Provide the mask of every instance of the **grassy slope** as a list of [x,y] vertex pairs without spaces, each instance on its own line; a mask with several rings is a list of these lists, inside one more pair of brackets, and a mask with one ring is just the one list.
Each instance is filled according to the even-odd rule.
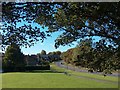
[[108,76],[104,77],[103,75],[94,74],[90,73],[78,72],[64,69],[64,68],[57,67],[56,65],[52,64],[52,69],[55,70],[62,72],[66,71],[67,72],[71,74],[80,76],[84,76],[97,79],[106,80],[118,82],[118,77]]
[[[100,82],[96,81],[83,78],[79,78],[71,76],[68,76],[62,73],[52,73],[48,71],[47,72],[43,72],[41,73],[37,72],[33,73],[32,72],[26,73],[28,72],[24,73],[5,73],[1,76],[4,76],[2,77],[3,81],[3,88],[117,88],[118,86],[118,85],[110,83]],[[57,71],[62,72],[65,70],[60,68],[59,68],[54,65],[52,65],[52,70],[56,70]],[[76,72],[70,71],[68,72],[76,74]]]

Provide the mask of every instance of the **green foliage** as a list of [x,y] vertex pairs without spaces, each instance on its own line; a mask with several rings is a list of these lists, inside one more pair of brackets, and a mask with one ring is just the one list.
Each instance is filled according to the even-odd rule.
[[[106,3],[104,2],[92,2],[94,3],[82,2],[27,2],[23,3],[9,2],[10,3],[3,2],[2,5],[3,6],[2,15],[3,29],[2,37],[3,35],[3,44],[7,45],[12,43],[13,41],[18,44],[21,45],[32,45],[37,41],[42,40],[42,41],[50,34],[54,32],[60,31],[64,32],[55,40],[55,48],[59,47],[59,45],[63,45],[70,44],[74,41],[87,37],[91,36],[96,36],[105,37],[107,41],[108,40],[115,44],[120,45],[120,41],[119,43],[120,37],[120,22],[119,24],[120,18],[120,3],[118,2],[113,3],[113,2]],[[40,24],[43,27],[41,28],[48,27],[47,33],[40,31],[40,28],[36,27],[32,27],[31,24],[32,22]],[[24,24],[24,25],[20,27],[15,27],[20,23],[24,21],[28,24]]]
[[56,55],[61,55],[61,51],[56,51]]
[[[75,48],[67,50],[66,52],[62,53],[62,59],[67,63],[69,63],[76,66],[81,66],[89,69],[92,70],[99,72],[103,72],[105,74],[110,74],[112,71],[120,69],[120,63],[118,53],[119,53],[117,48],[114,47],[110,45],[106,45],[108,44],[104,41],[106,40],[101,40],[98,42],[93,43],[92,39],[83,39],[85,40],[81,40]],[[93,46],[94,43],[94,48]]]
[[[62,7],[58,9],[58,12],[56,12],[55,17],[56,24],[54,26],[56,25],[56,28],[52,28],[53,32],[58,30],[63,31],[63,34],[59,36],[56,41],[56,47],[60,46],[58,45],[63,45],[70,44],[72,42],[82,38],[96,36],[104,37],[110,41],[117,44],[118,45],[120,45],[119,41],[120,39],[119,24],[118,20],[114,18],[116,17],[120,19],[119,15],[120,16],[118,11],[120,11],[119,7],[119,3],[102,3],[96,2],[98,3],[66,3],[60,6]],[[115,15],[113,14],[116,13]]]
[[19,47],[20,46],[15,45],[17,44],[13,44],[9,46],[8,45],[8,49],[7,47],[2,63],[3,63],[3,70],[5,66],[6,67],[8,68],[11,67],[15,67],[13,68],[18,67],[24,67],[25,64],[23,52],[22,54],[21,51]]
[[55,51],[53,52],[49,52],[48,55],[61,55],[61,51]]
[[[86,64],[90,64],[86,66],[92,66],[90,67],[94,69],[93,65],[94,66],[96,66],[97,70],[103,71],[104,70],[112,69],[112,65],[116,68],[119,68],[120,50],[120,23],[119,24],[120,18],[120,3],[118,2],[113,3],[113,2],[106,3],[100,2],[95,2],[91,3],[85,2],[27,2],[23,3],[9,2],[3,2],[2,4],[3,8],[2,13],[2,17],[3,27],[2,32],[3,40],[2,44],[5,45],[9,45],[14,42],[15,43],[20,46],[23,45],[28,46],[34,45],[35,42],[41,40],[43,41],[46,37],[46,36],[50,36],[52,32],[62,31],[62,34],[57,37],[55,41],[55,47],[57,48],[61,45],[65,46],[66,45],[71,45],[72,42],[78,40],[78,39],[82,39],[87,37],[90,38],[94,36],[98,36],[105,40],[103,41],[104,42],[99,41],[95,48],[91,49],[87,46],[80,46],[81,49],[81,47],[85,47],[81,53],[77,52],[77,48],[76,50],[68,50],[68,52],[63,53],[63,57],[67,63],[74,63],[74,61],[81,60]],[[105,45],[104,41],[106,41],[112,44],[116,47],[116,46],[119,47],[115,52],[110,50],[109,51],[110,48]],[[31,26],[31,23],[37,23],[41,25],[43,29],[46,27],[49,29],[45,32],[40,31],[40,28]],[[18,24],[24,22],[28,23],[22,26],[18,27],[16,27]],[[81,54],[80,59],[76,58],[77,57],[77,53]],[[89,61],[88,58],[90,58],[91,59]],[[114,52],[112,55],[111,52]],[[73,54],[74,58],[72,56]]]
[[93,56],[92,49],[93,51],[92,46],[92,39],[84,39],[86,40],[81,40],[77,46],[74,51],[72,60],[74,61],[75,59],[76,64],[77,62],[79,66],[80,65],[88,68],[90,66],[87,64],[93,60]]
[[106,73],[108,72],[109,74],[109,72],[120,68],[117,67],[120,67],[119,63],[120,63],[118,59],[119,59],[119,56],[115,55],[118,53],[115,48],[110,45],[106,46],[108,45],[106,45],[104,40],[100,40],[96,45],[96,48],[94,50],[94,62],[92,64],[97,67],[93,68],[98,71],[102,71]]
[[61,55],[62,60],[63,60],[67,63],[72,63],[72,61],[73,49],[68,49],[67,52],[63,52]]
[[41,55],[46,55],[46,51],[44,50],[42,50],[40,54]]
[[49,51],[48,56],[51,61],[52,62],[61,60],[60,54],[61,56],[61,51],[52,51],[54,52],[50,52]]

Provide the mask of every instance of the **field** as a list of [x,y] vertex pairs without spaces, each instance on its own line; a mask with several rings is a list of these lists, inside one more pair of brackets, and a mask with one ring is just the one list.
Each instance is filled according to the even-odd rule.
[[[2,84],[2,88],[118,88],[118,83],[117,85],[118,80],[117,77],[109,77],[111,76],[104,77],[100,75],[96,75],[85,73],[80,73],[68,70],[62,69],[54,65],[52,65],[51,71],[42,71],[26,72],[6,73],[2,74],[2,80],[3,78]],[[65,71],[68,72],[69,75],[65,75],[63,72]]]

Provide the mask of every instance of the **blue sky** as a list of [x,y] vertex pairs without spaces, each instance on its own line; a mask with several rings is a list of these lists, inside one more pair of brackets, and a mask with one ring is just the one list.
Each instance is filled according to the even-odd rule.
[[68,49],[76,46],[76,44],[72,45],[71,47],[67,45],[65,46],[60,46],[59,48],[55,49],[54,45],[54,41],[57,35],[57,34],[52,37],[47,39],[42,43],[40,41],[35,44],[36,45],[29,47],[31,48],[24,48],[24,47],[21,49],[24,54],[36,54],[41,52],[41,50],[45,50],[48,54],[48,52],[56,51],[60,50],[58,51],[66,51]]
[[56,39],[59,34],[59,32],[55,33],[54,34],[53,32],[52,37],[48,37],[47,40],[46,38],[42,44],[41,41],[37,42],[34,46],[32,46],[29,48],[22,47],[21,50],[24,54],[36,54],[41,52],[41,50],[45,50],[47,53],[50,52],[55,51],[59,51],[57,50],[64,52],[62,51],[66,51],[68,49],[76,46],[76,44],[74,41],[74,45],[71,46],[71,47],[67,45],[65,46],[60,46],[59,48],[55,49],[54,44],[55,44],[54,40]]
[[[47,40],[46,38],[42,44],[41,41],[39,41],[33,46],[32,46],[29,48],[22,47],[21,50],[23,53],[27,55],[27,54],[32,55],[30,54],[35,54],[39,53],[43,50],[45,50],[48,54],[48,52],[57,51],[58,51],[58,50],[63,52],[64,51],[69,50],[67,49],[75,47],[77,43],[75,41],[73,46],[72,44],[71,47],[67,45],[65,46],[61,46],[58,48],[56,50],[54,46],[55,42],[54,40],[58,37],[59,34],[60,36],[61,32],[56,32],[52,34],[51,37],[47,37]],[[40,27],[41,32],[42,31],[46,31],[48,29],[46,28],[43,29],[40,25],[36,23],[33,23],[31,24],[34,28],[35,26]],[[18,23],[18,26],[20,26],[27,23],[24,22],[22,23]]]

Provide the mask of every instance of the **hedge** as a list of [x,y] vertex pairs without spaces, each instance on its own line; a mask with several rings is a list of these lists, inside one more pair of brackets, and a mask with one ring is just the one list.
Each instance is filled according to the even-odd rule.
[[26,65],[25,70],[50,70],[50,65],[43,65],[39,66],[27,66]]
[[26,71],[39,70],[50,70],[50,65],[40,65],[38,66],[32,66],[18,67],[3,67],[2,70],[4,72],[21,72]]

